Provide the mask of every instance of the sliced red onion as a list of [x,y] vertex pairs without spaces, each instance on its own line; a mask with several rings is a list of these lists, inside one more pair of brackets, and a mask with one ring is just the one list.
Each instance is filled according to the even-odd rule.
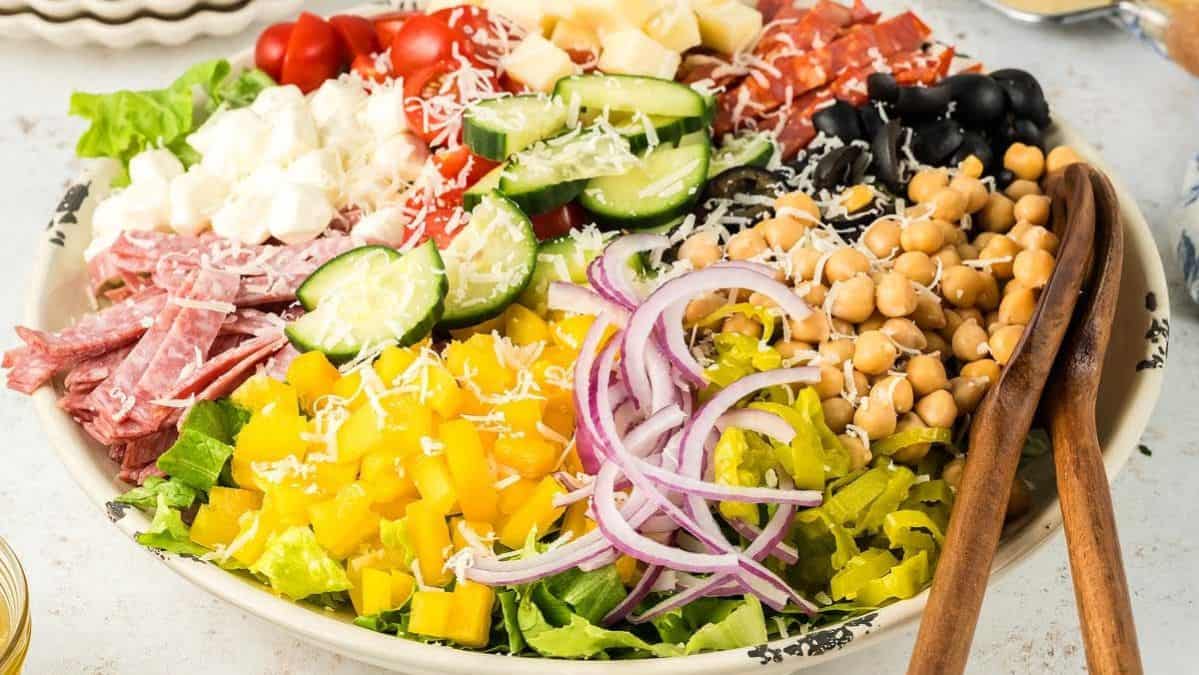
[[665,569],[660,566],[652,565],[647,567],[642,576],[622,601],[607,614],[601,621],[601,625],[609,627],[624,619],[649,593]]
[[590,483],[566,493],[557,495],[553,498],[552,503],[555,508],[561,508],[582,501],[591,497],[594,492],[594,484]]
[[681,408],[676,405],[662,408],[647,419],[634,427],[629,433],[625,434],[623,443],[628,452],[638,457],[645,457],[654,446],[659,439],[671,431],[679,427],[686,421],[686,417]]
[[[767,542],[771,535],[756,526],[737,518],[726,520],[734,530],[751,542],[751,546],[761,541]],[[760,547],[764,554],[772,556],[787,564],[793,565],[799,563],[798,552],[794,547],[780,541],[772,546],[767,546],[765,543]],[[778,528],[781,532],[780,539],[786,535],[786,525],[790,524],[790,516],[779,520],[785,526]],[[780,507],[775,515],[776,519],[779,513],[786,507]],[[770,521],[774,523],[774,518]]]
[[547,305],[549,309],[581,314],[599,315],[602,311],[608,313],[613,319],[622,324],[626,321],[629,315],[629,309],[621,306],[599,295],[593,290],[568,282],[555,281],[550,283],[547,293]]
[[724,485],[688,477],[645,463],[643,459],[638,464],[638,468],[644,475],[657,484],[674,491],[701,497],[706,500],[712,500],[751,503],[766,503],[789,504],[807,507],[819,506],[822,501],[821,491],[805,490],[787,490],[765,487],[747,487]]
[[602,263],[602,259],[597,257],[588,265],[587,272],[588,282],[598,295],[605,300],[625,309],[630,312],[637,306],[634,298],[629,297],[617,290],[609,279]]
[[580,571],[587,572],[594,571],[615,563],[619,558],[620,554],[614,549],[610,549],[604,553],[580,564],[578,567]]
[[637,624],[644,623],[673,610],[684,606],[697,599],[711,596],[712,592],[722,587],[728,578],[722,575],[714,575],[705,579],[700,583],[686,588],[663,600],[643,613],[630,615],[628,619],[630,623]]
[[731,427],[744,429],[768,436],[783,444],[790,444],[796,434],[794,428],[778,415],[762,410],[746,408],[728,411],[716,420],[715,428],[722,433],[727,428]]
[[640,302],[641,297],[632,278],[633,271],[629,265],[629,259],[635,254],[642,252],[663,249],[671,245],[667,236],[648,234],[630,234],[619,238],[610,243],[598,259],[605,276],[615,291],[635,306]]

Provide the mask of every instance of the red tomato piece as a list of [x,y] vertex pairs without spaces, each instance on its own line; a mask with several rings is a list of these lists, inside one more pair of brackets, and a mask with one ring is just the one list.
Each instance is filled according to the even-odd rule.
[[433,160],[442,176],[455,181],[458,187],[464,189],[471,187],[498,165],[498,163],[474,154],[465,145],[439,151],[433,156]]
[[578,205],[572,202],[551,211],[531,218],[534,231],[539,240],[548,240],[565,234],[577,228],[583,227],[587,221],[586,212]]
[[375,55],[365,54],[361,54],[353,59],[351,66],[351,70],[364,80],[373,81],[377,83],[385,82],[390,77],[390,69],[381,69],[379,65],[387,65],[386,62],[382,63],[377,59]]
[[[432,146],[443,147],[458,139],[461,133],[461,116],[464,98],[458,82],[463,66],[460,62],[446,59],[409,74],[404,82],[405,111],[411,130]],[[468,77],[472,78],[471,91],[485,96],[499,91],[499,84],[493,72],[484,70],[473,70]],[[482,81],[478,80],[480,72],[484,73]],[[434,98],[438,99],[434,105],[429,102]]]
[[523,31],[507,18],[478,7],[467,5],[441,9],[430,15],[443,21],[452,28],[461,31],[470,41],[475,60],[481,64],[497,68],[502,57],[511,52],[523,37]]
[[425,216],[424,232],[421,241],[432,238],[440,250],[447,247],[466,224],[469,219],[459,206],[442,208],[431,211]]
[[344,64],[340,45],[336,33],[330,24],[320,17],[304,11],[300,16],[291,33],[283,63],[281,84],[295,84],[305,93],[315,90],[326,80],[337,76]]
[[471,53],[470,43],[462,31],[452,28],[443,21],[433,16],[425,15],[418,15],[410,18],[403,25],[390,43],[392,64],[392,71],[404,77],[444,60],[453,59],[456,54],[469,57]]
[[276,81],[280,80],[282,74],[284,58],[286,53],[290,36],[295,25],[294,21],[274,24],[263,31],[257,41],[255,51],[255,61],[256,67],[264,71]]
[[328,20],[337,35],[342,48],[343,60],[350,63],[359,56],[373,54],[380,51],[380,45],[372,23],[366,18],[356,15],[335,15]]
[[379,44],[385,47],[391,45],[396,35],[405,22],[417,13],[409,11],[393,11],[374,16],[372,22]]

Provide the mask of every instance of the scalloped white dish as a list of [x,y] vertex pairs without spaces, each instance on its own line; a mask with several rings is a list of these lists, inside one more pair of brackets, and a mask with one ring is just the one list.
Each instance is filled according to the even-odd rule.
[[17,11],[30,10],[55,19],[68,19],[86,14],[104,20],[123,20],[138,14],[150,13],[162,16],[182,16],[200,7],[223,8],[241,4],[241,0],[22,0],[0,0],[0,11]]

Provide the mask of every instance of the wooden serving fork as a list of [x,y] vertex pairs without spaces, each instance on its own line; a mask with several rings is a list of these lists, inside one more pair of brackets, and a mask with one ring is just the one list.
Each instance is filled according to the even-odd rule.
[[909,675],[950,675],[964,671],[984,593],[1003,525],[1008,498],[1026,436],[1055,359],[1069,326],[1086,274],[1094,240],[1095,205],[1088,167],[1077,164],[1066,167],[1060,179],[1052,182],[1049,192],[1054,202],[1055,229],[1061,233],[1057,265],[1027,329],[1002,374],[980,406],[973,422],[961,486],[957,493],[944,544],[908,670]]

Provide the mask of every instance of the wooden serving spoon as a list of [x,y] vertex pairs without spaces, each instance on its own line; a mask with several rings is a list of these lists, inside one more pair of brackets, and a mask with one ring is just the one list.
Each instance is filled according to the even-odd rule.
[[1109,342],[1120,287],[1124,245],[1118,200],[1107,178],[1097,171],[1090,170],[1096,206],[1096,245],[1090,281],[1056,365],[1044,402],[1050,422],[1057,482],[1075,591],[1090,672],[1106,674],[1139,674],[1143,672],[1106,472],[1096,430],[1096,402],[1104,360]]
[[908,670],[909,675],[950,675],[964,671],[985,589],[1002,529],[1010,488],[1014,480],[1022,448],[1054,360],[1065,335],[1084,280],[1094,239],[1095,205],[1087,167],[1077,164],[1068,166],[1050,188],[1057,231],[1062,233],[1055,271],[1043,293],[1033,317],[1014,353],[974,417],[961,485],[958,490],[930,594]]

